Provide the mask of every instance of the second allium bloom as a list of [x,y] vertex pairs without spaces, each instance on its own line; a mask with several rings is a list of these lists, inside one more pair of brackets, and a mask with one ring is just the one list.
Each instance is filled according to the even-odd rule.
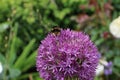
[[96,47],[90,39],[89,36],[81,32],[78,32],[67,29],[68,30],[61,30],[59,34],[60,35],[55,35],[52,33],[48,34],[48,35],[41,43],[38,50],[37,61],[36,60],[37,71],[39,71],[40,77],[41,77],[45,80],[80,80],[93,80],[93,79],[95,75],[95,70],[98,64],[99,58],[99,53]]

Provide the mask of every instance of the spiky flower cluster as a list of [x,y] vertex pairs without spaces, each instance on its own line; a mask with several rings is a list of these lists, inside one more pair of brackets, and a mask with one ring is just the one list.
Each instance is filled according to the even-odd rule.
[[39,71],[40,77],[41,77],[45,80],[93,80],[95,74],[95,70],[97,66],[99,58],[99,53],[96,47],[90,39],[88,35],[87,35],[82,32],[78,32],[67,29],[65,30],[61,30],[59,34],[60,35],[55,35],[52,33],[48,34],[48,35],[41,43],[38,50],[37,61],[36,60],[37,71]]

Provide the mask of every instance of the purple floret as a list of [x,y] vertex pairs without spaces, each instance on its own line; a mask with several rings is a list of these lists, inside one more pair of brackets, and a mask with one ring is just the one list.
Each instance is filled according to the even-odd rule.
[[67,29],[68,30],[61,30],[59,35],[55,35],[52,33],[48,34],[48,36],[43,40],[42,40],[38,50],[37,60],[36,63],[37,71],[39,71],[40,77],[41,77],[45,80],[77,80],[93,80],[93,79],[95,75],[95,70],[98,64],[99,58],[99,53],[96,47],[90,39],[88,35],[87,35],[82,32],[78,32]]
[[105,67],[104,73],[105,75],[109,75],[112,74],[112,66],[113,66],[112,62],[108,62],[108,63]]

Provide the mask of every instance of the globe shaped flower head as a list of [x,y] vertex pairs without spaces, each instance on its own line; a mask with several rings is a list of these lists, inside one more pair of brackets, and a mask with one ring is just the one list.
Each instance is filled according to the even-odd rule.
[[83,32],[79,32],[73,31],[69,29],[61,29],[59,34],[55,35],[54,33],[47,34],[49,35],[43,40],[42,40],[38,50],[38,53],[36,63],[37,71],[39,71],[40,77],[44,79],[45,80],[93,80],[93,79],[95,75],[95,71],[98,64],[99,58],[99,53],[96,47],[90,39],[88,35],[84,34]]

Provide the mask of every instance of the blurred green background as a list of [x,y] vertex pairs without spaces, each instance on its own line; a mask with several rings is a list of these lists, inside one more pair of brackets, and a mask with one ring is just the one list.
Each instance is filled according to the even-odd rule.
[[92,40],[97,46],[102,56],[103,57],[108,61],[112,61],[113,63],[113,71],[111,75],[105,76],[104,74],[100,76],[96,76],[95,80],[120,80],[120,39],[117,39],[112,36],[109,31],[109,25],[113,19],[117,18],[120,14],[120,0],[0,0],[0,61],[2,64],[3,70],[1,74],[0,72],[0,80],[41,80],[35,66],[36,61],[37,49],[39,45],[41,40],[45,38],[46,36],[54,26],[58,25],[62,28],[69,28],[74,30],[81,31],[85,32],[90,35]]

